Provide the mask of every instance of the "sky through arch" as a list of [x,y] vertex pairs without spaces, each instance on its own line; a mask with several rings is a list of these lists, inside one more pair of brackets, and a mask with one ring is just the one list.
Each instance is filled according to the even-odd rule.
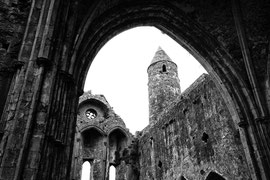
[[113,38],[103,46],[95,58],[89,70],[86,80],[84,90],[85,91],[91,90],[93,94],[103,94],[114,109],[115,112],[123,119],[127,126],[133,134],[137,131],[141,130],[148,125],[149,120],[148,95],[148,78],[147,69],[153,57],[159,46],[163,49],[178,66],[178,73],[180,80],[180,84],[182,92],[200,76],[201,74],[206,72],[199,62],[181,46],[168,36],[156,28],[146,26],[148,27],[137,27],[123,32]]

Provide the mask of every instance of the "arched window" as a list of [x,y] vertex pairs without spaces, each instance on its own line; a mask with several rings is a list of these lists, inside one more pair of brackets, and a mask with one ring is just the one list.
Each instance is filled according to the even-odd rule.
[[82,166],[82,169],[81,180],[90,180],[91,172],[91,164],[87,161],[85,161]]
[[116,168],[114,166],[110,166],[109,173],[109,180],[115,180],[116,178]]
[[166,72],[166,65],[163,65],[162,68],[162,72]]
[[210,172],[206,179],[207,180],[225,180],[223,177],[218,174],[214,172]]

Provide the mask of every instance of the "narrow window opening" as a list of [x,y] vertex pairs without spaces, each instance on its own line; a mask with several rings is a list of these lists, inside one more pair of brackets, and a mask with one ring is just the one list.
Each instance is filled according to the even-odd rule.
[[9,44],[10,43],[5,42],[3,43],[2,41],[2,45],[0,42],[0,50],[2,48],[6,50],[8,50]]
[[206,179],[207,180],[225,180],[223,177],[218,174],[214,172],[210,172]]
[[203,140],[206,144],[209,138],[208,133],[207,135],[204,131],[202,138],[202,142]]
[[89,162],[87,161],[85,161],[82,166],[82,169],[81,180],[90,180],[91,174],[91,166]]
[[112,165],[111,167],[110,165],[109,174],[109,180],[115,180],[116,178],[116,168]]
[[153,137],[150,137],[150,142],[149,142],[151,147],[154,148],[154,141]]
[[163,65],[162,70],[162,72],[166,72],[166,67],[167,66]]
[[162,168],[162,162],[160,160],[158,163],[158,167],[161,168]]
[[200,174],[203,175],[205,174],[205,171],[204,170],[200,170]]
[[0,143],[2,140],[2,136],[3,138],[4,133],[0,133]]
[[181,180],[185,180],[187,179],[183,176],[181,176]]

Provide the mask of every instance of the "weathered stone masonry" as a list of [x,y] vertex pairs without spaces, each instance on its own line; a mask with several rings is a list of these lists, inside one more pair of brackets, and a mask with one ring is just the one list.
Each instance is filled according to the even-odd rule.
[[[125,30],[138,26],[154,26],[167,34],[184,47],[202,64],[211,76],[216,86],[224,99],[233,120],[240,128],[241,141],[252,179],[259,180],[270,180],[270,121],[269,114],[270,90],[269,65],[270,59],[269,32],[270,2],[265,0],[223,0],[219,1],[205,0],[191,0],[187,1],[175,0],[166,1],[162,0],[14,0],[0,0],[0,87],[5,87],[0,89],[1,136],[0,151],[0,180],[38,179],[70,179],[77,111],[78,99],[82,92],[87,72],[95,56],[99,50],[109,39]],[[12,73],[7,76],[6,70]],[[210,177],[216,175],[210,172]]]
[[141,169],[140,174],[140,179],[145,180],[162,180],[181,179],[181,177],[188,179],[204,180],[211,171],[219,174],[226,179],[251,179],[250,172],[248,168],[238,128],[235,125],[219,91],[209,76],[205,74],[200,77],[194,84],[175,101],[159,115],[158,120],[155,124],[150,125],[144,129],[139,137],[139,143],[140,165]]
[[80,98],[75,139],[73,159],[73,179],[80,179],[82,163],[86,161],[90,162],[91,166],[91,178],[98,180],[109,178],[109,174],[110,166],[116,166],[116,179],[127,180],[160,180],[183,179],[213,180],[234,179],[251,179],[251,174],[248,168],[247,160],[244,154],[244,148],[241,142],[241,137],[239,129],[233,120],[221,95],[209,75],[204,74],[200,77],[182,94],[178,96],[180,88],[176,65],[172,62],[163,50],[159,48],[152,61],[148,69],[149,79],[149,99],[154,101],[149,101],[150,109],[150,124],[142,131],[137,133],[135,138],[129,134],[123,122],[112,110],[104,96],[87,93]]
[[[92,95],[90,91],[80,97],[75,138],[74,144],[72,170],[72,179],[80,180],[82,167],[83,163],[87,161],[90,162],[91,168],[91,173],[90,178],[97,180],[109,179],[109,174],[110,166],[114,166],[116,169],[117,179],[125,179],[127,180],[138,179],[139,170],[137,163],[137,142],[131,134],[130,134],[123,121],[111,108],[104,96],[100,95]],[[134,160],[134,152],[136,156]]]
[[180,82],[178,76],[177,70],[177,66],[164,51],[159,46],[159,48],[155,54],[151,63],[147,70],[148,74],[148,80],[149,102],[149,122],[152,123],[155,121],[160,112],[179,96],[181,92],[180,87]]

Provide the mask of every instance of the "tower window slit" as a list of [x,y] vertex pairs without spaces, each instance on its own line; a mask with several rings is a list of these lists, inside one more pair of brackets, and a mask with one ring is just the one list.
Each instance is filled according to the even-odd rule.
[[164,64],[162,67],[162,72],[168,72],[166,70],[166,66]]

